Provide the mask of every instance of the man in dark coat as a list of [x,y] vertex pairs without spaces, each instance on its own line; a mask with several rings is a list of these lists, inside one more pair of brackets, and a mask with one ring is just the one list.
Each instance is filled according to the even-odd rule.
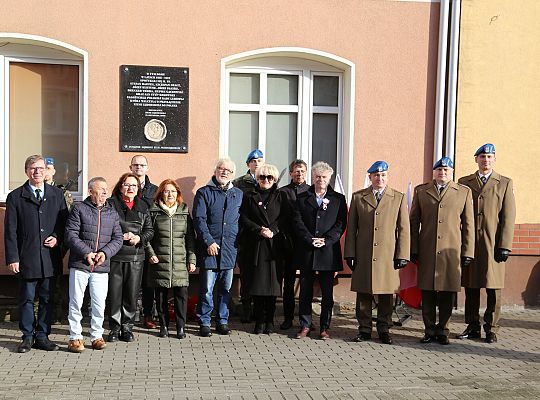
[[[25,169],[28,180],[20,187],[11,192],[7,197],[4,233],[6,260],[9,270],[18,275],[20,286],[18,299],[20,316],[19,328],[22,332],[22,342],[18,348],[18,352],[23,353],[30,351],[32,347],[48,351],[58,350],[58,346],[48,339],[51,324],[54,287],[54,277],[62,270],[60,245],[63,239],[67,210],[62,190],[44,183],[45,160],[42,156],[34,155],[26,158]],[[34,304],[36,293],[39,299],[38,317],[36,322],[34,311]]]
[[[247,270],[246,263],[244,260],[245,251],[241,248],[244,241],[241,235],[240,245],[238,251],[238,257],[237,261],[240,271],[240,297],[242,305],[242,312],[241,321],[244,323],[250,322],[252,315],[252,298],[249,294],[248,282],[250,278],[248,277],[249,273]],[[255,149],[249,153],[246,159],[246,163],[248,170],[245,175],[239,177],[232,181],[233,185],[241,190],[245,194],[256,190],[257,184],[255,177],[256,169],[264,164],[264,156],[261,150]]]
[[[286,330],[291,328],[294,320],[295,300],[295,284],[297,267],[293,262],[293,255],[292,250],[294,247],[294,224],[289,220],[286,229],[286,238],[290,243],[289,249],[284,249],[285,252],[283,284],[283,302],[284,320],[279,329]],[[289,203],[289,208],[293,209],[298,195],[308,190],[310,186],[306,183],[307,165],[302,159],[296,159],[289,166],[289,173],[291,182],[279,190],[284,193]]]
[[230,295],[234,269],[236,261],[240,211],[243,194],[241,190],[233,186],[230,180],[234,176],[235,164],[229,158],[223,158],[218,161],[215,168],[213,177],[207,185],[197,190],[194,200],[193,213],[193,222],[197,237],[197,263],[200,268],[199,279],[199,301],[197,307],[197,314],[200,326],[200,335],[204,337],[211,337],[211,318],[214,306],[213,290],[217,282],[218,287],[218,295],[217,304],[218,308],[216,330],[220,335],[229,335],[231,331],[228,326]]
[[484,330],[486,334],[485,342],[490,343],[496,342],[501,309],[501,290],[504,286],[505,268],[505,263],[510,253],[513,240],[516,210],[512,179],[502,176],[492,169],[496,161],[494,145],[489,143],[480,147],[475,154],[475,160],[478,165],[478,171],[472,174],[459,179],[459,183],[468,186],[472,190],[474,205],[474,214],[476,222],[476,235],[474,260],[470,266],[462,271],[462,285],[465,289],[465,320],[468,328],[457,338],[466,339],[480,338],[480,288],[485,288],[487,296],[486,307],[484,315]]
[[[147,174],[149,167],[147,158],[143,155],[135,155],[131,160],[130,171],[138,177],[141,184],[141,189],[140,196],[147,204],[149,209],[154,203],[154,198],[158,187],[151,182]],[[141,287],[142,297],[142,303],[144,319],[144,327],[148,329],[155,329],[157,326],[153,318],[152,312],[155,298],[155,289],[147,286],[147,273],[149,267],[148,260],[145,260],[143,267],[143,275]]]
[[334,273],[343,269],[340,239],[346,229],[347,219],[347,207],[345,197],[341,194],[334,191],[329,184],[333,169],[326,162],[316,162],[312,168],[312,175],[314,183],[306,192],[299,194],[295,205],[294,220],[296,236],[294,262],[301,270],[300,281],[299,316],[301,328],[295,337],[299,339],[309,336],[312,319],[313,282],[317,273],[322,295],[320,321],[320,333],[319,338],[323,340],[331,338],[328,332],[331,320],[333,304],[333,287]]

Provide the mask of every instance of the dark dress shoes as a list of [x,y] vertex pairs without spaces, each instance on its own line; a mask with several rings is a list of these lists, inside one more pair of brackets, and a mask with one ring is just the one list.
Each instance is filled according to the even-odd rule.
[[370,341],[372,337],[371,338],[371,334],[363,332],[360,332],[354,339],[353,338],[354,342],[359,342]]
[[254,334],[259,335],[263,333],[264,331],[264,323],[256,323],[253,332]]
[[481,334],[479,330],[473,330],[468,328],[462,333],[457,335],[456,338],[459,339],[477,339],[481,337]]
[[391,337],[389,333],[386,332],[384,333],[379,334],[379,337],[381,341],[383,344],[387,344],[389,345],[393,343],[392,337]]
[[230,335],[232,331],[231,330],[228,326],[227,324],[218,324],[216,327],[216,332],[221,335]]
[[203,337],[208,337],[212,336],[211,329],[209,326],[200,326],[200,336]]
[[280,329],[282,330],[286,330],[290,329],[293,325],[293,321],[291,319],[287,319],[280,325]]
[[177,329],[177,333],[176,335],[177,339],[182,339],[186,338],[186,334],[184,328],[185,327],[181,327]]
[[438,343],[442,345],[449,345],[450,343],[448,336],[444,335],[439,335],[437,338]]
[[35,339],[33,346],[34,348],[46,351],[55,351],[59,350],[59,346],[55,343],[51,341],[47,338],[42,338],[44,339]]
[[111,330],[108,335],[107,340],[109,342],[117,342],[119,339],[120,332],[119,331]]
[[270,334],[274,333],[274,324],[271,322],[267,323],[266,322],[265,327],[263,333],[266,334],[270,335]]
[[308,327],[302,327],[298,332],[295,337],[297,339],[302,339],[308,337],[310,333],[310,328]]
[[135,340],[134,336],[132,332],[128,330],[126,330],[121,333],[120,339],[125,342],[132,342]]
[[430,343],[435,341],[436,339],[436,337],[431,335],[425,335],[420,339],[420,343]]
[[33,338],[24,338],[17,348],[18,353],[25,353],[30,351],[34,343]]
[[486,335],[485,342],[490,344],[496,342],[497,342],[497,337],[495,333],[493,332],[487,332]]
[[160,326],[159,338],[160,337],[165,338],[169,336],[168,329],[166,326]]

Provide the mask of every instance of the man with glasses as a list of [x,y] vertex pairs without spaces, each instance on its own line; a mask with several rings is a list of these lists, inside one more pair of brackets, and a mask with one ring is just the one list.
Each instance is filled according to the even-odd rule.
[[[147,173],[149,169],[148,161],[144,155],[136,155],[131,159],[130,171],[138,177],[141,184],[141,190],[140,195],[141,199],[145,201],[150,208],[153,204],[155,195],[157,190],[157,186],[151,183]],[[144,327],[148,329],[156,329],[157,326],[153,318],[152,312],[154,304],[155,292],[153,288],[149,288],[146,283],[147,281],[146,277],[149,266],[147,260],[145,260],[143,268],[143,273],[141,289],[142,295],[142,303],[144,319]]]
[[[9,270],[19,277],[19,293],[18,298],[20,317],[19,327],[22,332],[22,342],[18,347],[18,353],[26,353],[33,347],[48,351],[58,350],[58,346],[49,340],[52,312],[54,285],[54,277],[61,271],[62,265],[60,245],[63,240],[67,211],[62,190],[44,183],[45,161],[41,155],[32,155],[25,160],[25,170],[28,180],[21,186],[14,190],[7,196],[4,232],[6,262]],[[36,321],[34,310],[34,303],[36,295],[40,298]]]
[[218,334],[229,335],[232,331],[228,328],[230,292],[236,260],[240,210],[243,194],[241,190],[233,186],[231,181],[234,176],[235,168],[234,162],[226,157],[218,161],[214,170],[214,174],[207,185],[197,190],[194,200],[193,211],[193,222],[197,237],[197,263],[200,268],[199,279],[199,301],[197,307],[197,314],[200,326],[200,336],[205,337],[211,336],[211,318],[214,305],[213,291],[217,281],[217,304],[218,308],[216,330]]

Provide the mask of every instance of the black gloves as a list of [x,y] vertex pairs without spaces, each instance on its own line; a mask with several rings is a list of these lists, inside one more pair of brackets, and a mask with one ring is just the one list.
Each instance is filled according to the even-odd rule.
[[419,263],[418,262],[418,254],[411,254],[411,262],[415,264]]
[[353,258],[345,258],[345,259],[347,266],[352,270],[350,271],[354,271],[356,266],[355,263],[355,259]]
[[470,266],[474,258],[463,256],[461,258],[461,267],[464,268]]
[[494,258],[497,263],[506,262],[509,256],[510,252],[510,250],[502,248],[497,248],[495,251]]
[[394,269],[397,270],[404,268],[408,263],[408,261],[404,259],[395,259],[394,262]]

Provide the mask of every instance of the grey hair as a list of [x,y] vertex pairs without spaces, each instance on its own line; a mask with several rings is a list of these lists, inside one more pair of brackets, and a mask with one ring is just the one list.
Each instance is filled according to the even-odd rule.
[[311,169],[313,177],[315,175],[316,175],[321,172],[329,172],[331,176],[334,172],[333,168],[327,163],[323,161],[319,161],[314,164],[313,165]]
[[33,164],[38,161],[41,160],[45,163],[45,160],[43,156],[41,155],[30,155],[25,161],[25,171]]
[[228,157],[222,157],[224,158],[220,158],[216,163],[215,167],[214,172],[223,165],[226,164],[230,164],[228,165],[232,166],[233,176],[236,171],[236,164]]
[[88,190],[93,189],[94,185],[99,182],[107,183],[106,179],[98,176],[98,177],[91,178],[88,183]]

